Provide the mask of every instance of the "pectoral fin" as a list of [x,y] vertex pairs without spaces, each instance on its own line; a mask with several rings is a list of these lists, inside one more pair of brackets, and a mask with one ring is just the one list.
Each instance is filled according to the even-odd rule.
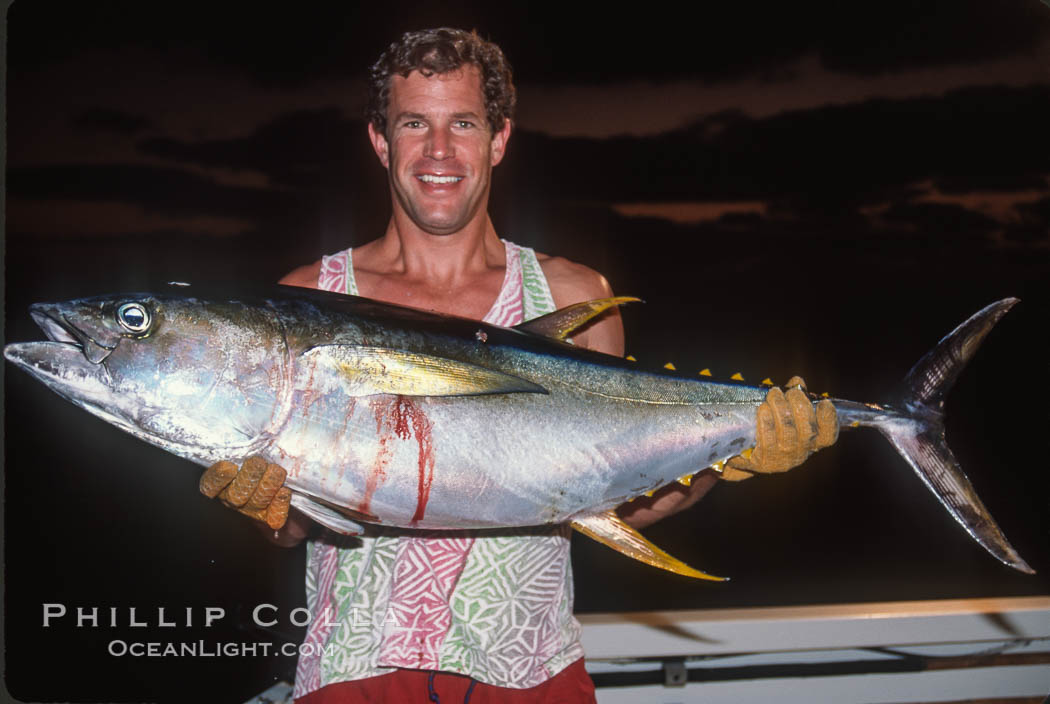
[[570,334],[610,308],[630,302],[637,302],[642,300],[634,297],[611,297],[581,302],[570,305],[548,314],[517,325],[516,329],[559,340],[565,340]]
[[315,359],[335,371],[351,396],[365,396],[383,394],[396,394],[410,396],[456,396],[523,392],[530,393],[548,393],[543,387],[521,378],[469,363],[438,356],[380,347],[341,345],[324,345],[311,348],[302,356]]
[[710,575],[689,566],[660,549],[626,523],[612,509],[603,513],[583,519],[574,520],[572,526],[582,533],[628,556],[656,567],[687,576],[714,581],[727,581],[727,578]]
[[300,493],[292,493],[291,505],[318,523],[336,532],[344,535],[353,536],[362,534],[364,530],[360,524],[347,518],[339,512],[320,502]]

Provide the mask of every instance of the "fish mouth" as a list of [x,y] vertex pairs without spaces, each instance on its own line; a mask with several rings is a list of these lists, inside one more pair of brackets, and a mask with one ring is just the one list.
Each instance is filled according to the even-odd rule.
[[34,304],[30,309],[30,314],[34,321],[43,331],[49,341],[73,346],[80,350],[84,357],[92,364],[101,364],[116,347],[103,345],[78,328],[68,320],[61,310],[46,304]]
[[70,321],[66,314],[70,310],[59,304],[36,303],[29,307],[31,316],[48,340],[9,344],[4,347],[4,357],[42,382],[57,393],[79,405],[87,407],[86,399],[99,397],[109,385],[110,373],[103,361],[115,350],[119,337],[112,347],[101,344]]
[[34,377],[57,394],[94,414],[102,416],[119,427],[127,427],[127,423],[109,412],[112,381],[110,371],[103,362],[116,347],[119,337],[110,348],[98,342],[72,322],[67,314],[77,311],[61,304],[36,303],[30,306],[30,315],[48,340],[8,344],[3,351],[5,358]]

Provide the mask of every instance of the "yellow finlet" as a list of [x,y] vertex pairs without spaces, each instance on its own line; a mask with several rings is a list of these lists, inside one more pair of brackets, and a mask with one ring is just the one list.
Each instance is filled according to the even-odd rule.
[[733,380],[744,381],[744,377],[742,376],[740,372],[738,372],[733,374],[733,375],[729,378]]
[[740,456],[746,459],[750,459],[751,455],[752,455],[754,448],[747,448],[740,453]]
[[821,398],[828,398],[830,397],[828,392],[824,392],[820,394]]
[[850,425],[855,428],[859,426],[859,421],[853,421]]
[[628,556],[653,566],[686,576],[715,581],[726,581],[727,578],[710,575],[692,567],[663,551],[622,520],[612,509],[600,514],[573,521],[572,526],[582,533]]
[[669,362],[664,365],[664,368],[669,370],[676,371],[676,368],[673,363]]
[[691,485],[692,479],[693,478],[691,474],[680,476],[676,481],[680,484],[687,487]]
[[655,492],[655,488],[654,490],[650,490],[644,493],[644,496],[650,498],[654,495]]
[[774,382],[768,377],[766,378],[760,382],[761,385],[774,386]]
[[722,473],[724,469],[725,465],[725,461],[719,461],[714,463],[710,466],[714,471],[718,473]]
[[708,376],[708,377],[712,376],[712,374],[709,368],[705,368],[699,372],[699,375],[704,376]]
[[632,355],[628,355],[624,358],[629,361],[635,362],[638,360]]

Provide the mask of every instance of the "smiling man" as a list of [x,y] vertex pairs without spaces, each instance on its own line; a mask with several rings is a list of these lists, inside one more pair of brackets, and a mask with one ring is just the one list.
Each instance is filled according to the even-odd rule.
[[[295,697],[304,702],[593,702],[594,689],[583,667],[579,622],[575,620],[567,524],[491,532],[419,532],[371,526],[366,534],[349,542],[327,534],[309,543],[307,593],[312,619],[297,670]],[[281,283],[339,292],[511,326],[570,304],[613,295],[607,280],[590,268],[499,239],[487,212],[492,170],[503,158],[511,135],[514,94],[509,65],[498,47],[460,30],[440,29],[405,34],[380,57],[371,71],[368,133],[377,156],[388,172],[393,214],[383,236],[358,248],[346,249],[289,273]],[[820,435],[812,404],[796,389],[790,405],[779,390],[767,413],[777,444],[794,455],[770,454],[773,463],[747,462],[749,471],[779,471],[799,462],[828,439],[826,422]],[[626,521],[640,527],[695,503],[718,479],[705,471],[687,488],[675,484],[623,511]],[[603,353],[623,355],[623,328],[614,310],[575,335],[574,343]],[[294,545],[313,531],[308,518],[293,513],[275,540],[283,545]]]
[[394,225],[399,231],[415,226],[430,234],[439,235],[453,234],[484,218],[492,167],[501,162],[511,129],[511,121],[504,119],[502,128],[494,132],[490,130],[481,96],[481,75],[477,66],[467,65],[452,73],[426,76],[416,71],[405,77],[393,75],[388,108],[390,119],[382,131],[372,122],[368,127],[369,137],[382,164],[388,170],[392,194],[397,202]]

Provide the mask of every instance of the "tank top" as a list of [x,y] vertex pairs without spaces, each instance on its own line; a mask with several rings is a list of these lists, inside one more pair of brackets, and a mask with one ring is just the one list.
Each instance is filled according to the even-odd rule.
[[[299,697],[332,683],[382,675],[398,668],[438,670],[463,674],[488,684],[514,688],[535,687],[583,656],[579,623],[572,614],[573,588],[569,549],[569,525],[500,530],[498,534],[469,531],[401,531],[376,526],[363,536],[348,538],[331,534],[308,545],[306,589],[311,621],[298,659],[294,696]],[[533,250],[505,241],[506,274],[498,297],[483,321],[508,327],[555,310],[549,286]],[[350,249],[322,258],[318,288],[357,295]]]

